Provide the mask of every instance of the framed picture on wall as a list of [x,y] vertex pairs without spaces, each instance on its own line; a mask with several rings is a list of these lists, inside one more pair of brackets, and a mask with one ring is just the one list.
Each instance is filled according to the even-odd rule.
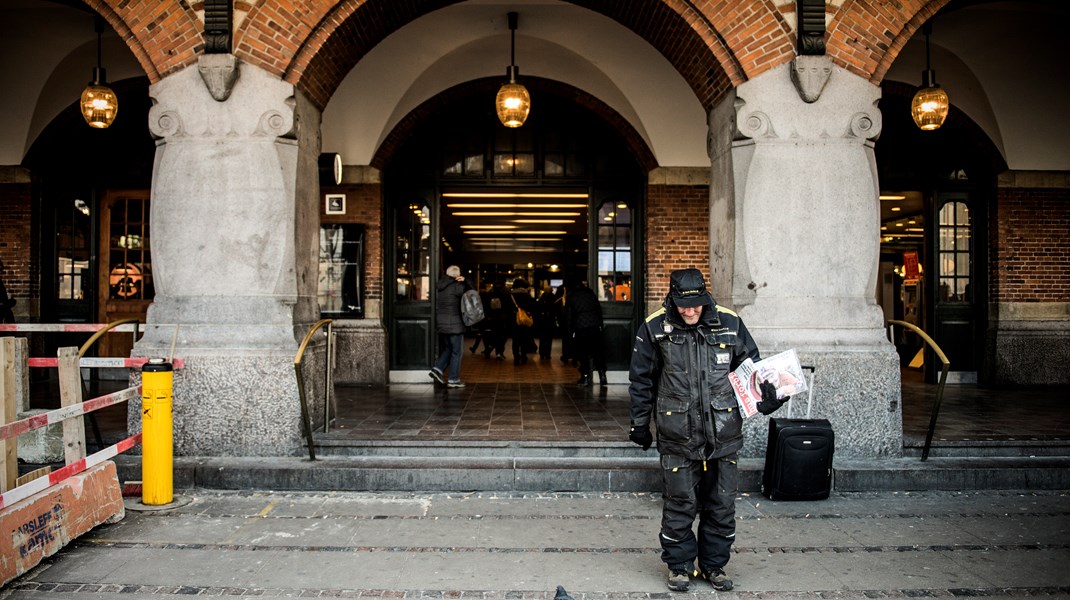
[[325,194],[325,210],[326,214],[345,214],[346,210],[346,194]]

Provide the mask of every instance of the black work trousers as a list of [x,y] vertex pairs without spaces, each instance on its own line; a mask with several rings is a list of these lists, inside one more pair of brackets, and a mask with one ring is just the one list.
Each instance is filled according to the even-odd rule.
[[[707,461],[695,460],[663,453],[661,461],[664,483],[663,516],[659,538],[663,550],[661,559],[672,569],[693,570],[696,557],[699,569],[706,572],[723,567],[728,563],[735,534],[734,503],[738,488],[737,454]],[[693,530],[693,523],[697,515],[699,521],[697,538]]]

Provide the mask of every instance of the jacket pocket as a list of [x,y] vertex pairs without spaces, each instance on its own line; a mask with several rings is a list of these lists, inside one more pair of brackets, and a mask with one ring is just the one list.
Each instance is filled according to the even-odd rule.
[[674,443],[687,443],[691,436],[692,426],[688,400],[684,399],[659,397],[657,401],[657,408],[656,427],[658,435],[659,444],[663,442]]
[[715,394],[711,402],[716,430],[715,433],[719,446],[742,437],[742,417],[738,408],[738,403],[733,393],[729,392]]

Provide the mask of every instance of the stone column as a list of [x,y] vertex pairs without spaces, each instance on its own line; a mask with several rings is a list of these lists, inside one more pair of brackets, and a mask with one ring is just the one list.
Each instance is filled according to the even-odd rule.
[[[884,334],[882,313],[875,300],[879,247],[879,198],[873,144],[881,129],[881,115],[877,108],[880,88],[827,62],[830,77],[815,101],[807,102],[793,84],[787,64],[738,86],[734,100],[735,132],[729,159],[712,147],[723,136],[724,105],[711,113],[711,156],[723,180],[731,172],[726,192],[710,194],[719,204],[711,213],[735,221],[729,229],[735,239],[711,240],[715,257],[732,252],[731,267],[712,267],[720,294],[729,291],[725,277],[731,275],[731,302],[756,338],[764,356],[795,347],[803,363],[816,366],[815,416],[830,418],[837,432],[837,457],[846,458],[900,455],[902,443],[898,356]],[[748,452],[762,454],[765,443],[765,420],[751,419]],[[711,238],[727,228],[724,224],[712,224]]]
[[[176,356],[185,359],[185,368],[176,372],[174,393],[175,453],[179,455],[289,455],[303,450],[298,391],[292,362],[300,339],[318,315],[314,298],[318,184],[315,176],[319,142],[319,114],[294,87],[255,67],[238,63],[240,74],[225,101],[215,101],[195,67],[187,68],[151,86],[150,131],[158,138],[152,186],[150,225],[155,299],[149,310],[147,334],[134,347],[134,356]],[[136,405],[129,420],[132,431],[141,428]]]

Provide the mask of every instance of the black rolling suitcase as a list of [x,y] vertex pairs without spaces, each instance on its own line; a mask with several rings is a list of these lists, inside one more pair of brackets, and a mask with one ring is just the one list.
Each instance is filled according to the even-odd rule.
[[788,403],[788,418],[771,418],[769,422],[769,434],[763,475],[762,494],[772,500],[818,500],[828,498],[831,490],[833,458],[835,435],[828,419],[810,419],[814,372],[814,367],[803,367],[810,372],[806,419],[792,418],[792,401]]

